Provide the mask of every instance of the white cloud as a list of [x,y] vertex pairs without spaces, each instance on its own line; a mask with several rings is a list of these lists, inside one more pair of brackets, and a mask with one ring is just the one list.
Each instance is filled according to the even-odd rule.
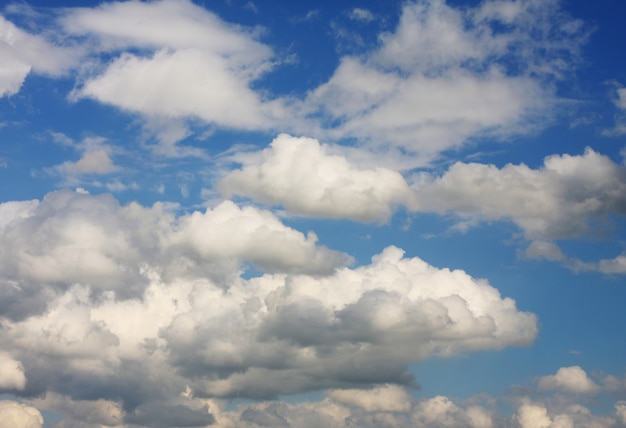
[[626,401],[619,401],[619,402],[615,404],[616,412],[621,423],[626,425]]
[[423,165],[447,149],[461,145],[472,137],[487,135],[502,137],[528,130],[545,120],[554,108],[555,94],[546,82],[559,77],[575,64],[578,48],[585,38],[580,22],[571,20],[559,12],[555,2],[524,1],[513,4],[492,1],[462,11],[449,6],[441,0],[411,2],[405,5],[396,31],[381,35],[381,47],[360,57],[344,57],[331,79],[313,91],[307,97],[304,109],[312,117],[320,117],[327,122],[326,131],[335,138],[352,137],[373,146],[394,146],[406,151],[414,157],[413,166]]
[[[160,122],[161,117],[166,120],[197,118],[214,125],[238,129],[268,129],[277,115],[284,114],[280,101],[266,101],[250,88],[250,83],[273,67],[273,51],[256,40],[257,36],[253,31],[226,23],[209,11],[188,1],[161,0],[149,3],[135,1],[110,3],[94,8],[80,8],[68,9],[60,21],[65,31],[74,36],[86,36],[92,39],[100,51],[114,54],[113,61],[102,65],[100,72],[88,76],[72,93],[72,99],[89,98],[140,114],[146,119],[149,130],[154,128],[150,123]],[[171,131],[168,127],[159,139],[171,141]],[[176,138],[189,134],[187,129],[180,133],[180,122],[176,128]],[[176,151],[171,148],[160,150],[166,155]],[[139,49],[141,54],[127,52]]]
[[579,404],[564,403],[553,400],[546,400],[545,402],[533,401],[524,396],[516,414],[513,418],[520,428],[567,428],[580,427],[609,428],[620,426],[619,411],[619,406],[616,404],[616,411],[615,415],[595,415],[587,408]]
[[78,63],[79,51],[75,49],[68,49],[54,45],[41,36],[30,34],[18,28],[4,17],[0,15],[0,97],[17,93],[26,77],[31,71],[52,76],[58,76],[63,74]]
[[231,128],[250,129],[259,129],[265,126],[265,117],[261,107],[261,100],[228,67],[226,60],[216,54],[189,49],[171,52],[159,51],[149,58],[126,54],[115,60],[102,75],[89,80],[75,95],[81,97],[90,97],[105,103],[112,104],[123,109],[148,115],[171,117],[197,117],[211,123]]
[[20,362],[14,359],[8,354],[4,352],[0,352],[0,390],[23,390],[26,384],[26,379],[22,365]]
[[42,416],[36,408],[13,401],[2,400],[0,403],[0,428],[42,428],[44,420]]
[[[529,239],[550,239],[576,237],[596,230],[589,224],[593,221],[596,227],[610,224],[609,216],[626,214],[626,175],[622,166],[616,164],[607,157],[587,148],[583,155],[555,155],[546,158],[541,169],[532,169],[523,164],[515,165],[509,164],[501,168],[490,165],[456,162],[440,178],[426,174],[416,177],[414,187],[418,203],[418,211],[443,213],[453,212],[465,220],[473,218],[489,220],[509,219],[519,226]],[[562,257],[554,252],[550,257]]]
[[626,255],[620,255],[612,259],[604,259],[599,262],[598,266],[598,270],[603,273],[612,274],[621,274],[626,273]]
[[[396,427],[401,428],[420,427],[491,428],[497,426],[491,411],[479,406],[471,406],[463,407],[456,404],[448,397],[440,396],[418,400],[413,399],[400,388],[379,388],[375,394],[383,402],[390,402],[399,394],[403,394],[402,400],[403,404],[401,409],[393,405],[389,408],[381,408],[374,403],[363,408],[361,404],[373,398],[369,390],[350,390],[338,397],[337,391],[332,391],[322,400],[291,404],[276,402],[265,402],[241,405],[235,410],[217,412],[216,427],[221,428],[236,426],[246,428],[266,426],[300,428],[317,426],[348,427],[356,426],[365,428],[386,427]],[[344,400],[349,392],[351,396],[348,400]]]
[[376,19],[376,18],[373,13],[369,10],[364,8],[355,8],[350,11],[349,16],[351,19],[368,23]]
[[590,393],[597,392],[600,388],[587,375],[585,371],[579,366],[572,366],[570,367],[563,367],[559,369],[555,375],[546,376],[539,378],[538,384],[541,389],[554,389],[577,393]]
[[352,164],[343,156],[331,154],[330,146],[322,145],[316,140],[308,138],[297,138],[282,134],[275,139],[268,148],[263,151],[251,161],[245,162],[241,170],[230,171],[217,186],[226,195],[236,194],[269,204],[280,204],[293,213],[317,217],[348,218],[360,221],[384,221],[388,219],[396,205],[405,204],[411,199],[411,192],[405,180],[399,173],[383,168],[364,169]]
[[117,171],[119,168],[114,164],[106,150],[98,150],[84,153],[79,160],[75,162],[67,161],[61,164],[48,169],[48,171],[57,173],[66,178],[66,180],[73,181],[74,177],[86,174],[108,174]]
[[544,406],[528,403],[519,407],[516,416],[520,426],[520,428],[550,428],[552,421],[548,414],[547,410]]
[[317,237],[311,231],[306,237],[301,233],[283,225],[278,218],[269,212],[250,207],[240,208],[230,201],[225,201],[213,209],[203,213],[198,212],[179,218],[177,230],[171,238],[173,245],[191,250],[203,258],[216,259],[241,258],[247,260],[268,271],[292,271],[324,274],[332,272],[335,268],[347,262],[347,256],[316,246]]
[[[7,363],[21,362],[20,370],[28,376],[23,394],[48,397],[35,402],[38,406],[68,414],[68,420],[96,423],[126,423],[151,426],[161,417],[175,425],[187,421],[202,421],[205,425],[218,418],[201,400],[219,397],[261,397],[331,388],[354,390],[367,386],[374,388],[354,399],[344,391],[331,392],[338,414],[347,414],[344,405],[368,413],[396,413],[411,410],[411,398],[394,384],[415,387],[417,382],[407,370],[408,364],[428,358],[532,343],[538,333],[535,315],[519,311],[511,299],[503,298],[487,281],[474,279],[463,272],[434,268],[418,258],[403,258],[403,252],[392,246],[373,258],[372,264],[352,269],[340,268],[322,277],[344,256],[315,245],[314,238],[282,225],[272,213],[227,202],[205,211],[176,216],[159,205],[147,208],[135,203],[122,206],[109,195],[94,196],[66,191],[51,193],[25,215],[13,209],[14,218],[5,220],[0,258],[3,285],[1,342],[12,351]],[[241,278],[241,258],[269,270],[311,272],[307,274],[267,273],[250,279]]]
[[603,131],[603,135],[612,136],[617,136],[621,135],[626,134],[626,88],[621,87],[621,83],[616,83],[619,87],[615,89],[615,94],[613,102],[618,110],[614,117],[615,122],[614,126],[610,129],[606,129]]
[[599,262],[585,262],[576,258],[566,256],[556,243],[546,241],[533,241],[524,252],[524,257],[531,259],[542,259],[560,263],[574,272],[589,271],[600,271],[606,273],[620,273],[618,268],[614,272],[610,272],[612,266],[619,268],[619,259],[603,260]]
[[0,233],[2,233],[6,227],[10,225],[11,222],[26,218],[31,216],[39,204],[39,200],[32,200],[28,201],[11,201],[0,203]]
[[110,195],[94,196],[66,191],[48,194],[39,204],[10,202],[0,205],[0,218],[4,228],[1,235],[4,244],[0,250],[0,264],[4,273],[2,280],[14,285],[5,288],[0,312],[26,316],[29,312],[28,305],[35,305],[29,310],[40,310],[46,299],[46,290],[67,288],[74,284],[82,284],[101,291],[112,290],[120,297],[142,294],[147,282],[142,270],[144,265],[159,266],[167,276],[181,269],[187,275],[203,273],[236,272],[244,259],[272,271],[327,273],[347,261],[347,256],[316,245],[315,234],[306,235],[285,226],[272,213],[252,208],[239,208],[230,202],[224,202],[213,210],[188,214],[177,219],[160,204],[147,208],[135,203],[123,207]]
[[[401,250],[391,247],[373,259],[373,264],[352,270],[344,268],[327,277],[293,276],[263,276],[229,289],[228,298],[220,300],[220,309],[208,312],[198,307],[178,316],[163,333],[171,348],[173,361],[182,367],[194,368],[195,373],[222,370],[220,378],[206,375],[192,386],[197,392],[215,396],[239,396],[264,397],[313,389],[390,382],[412,385],[414,381],[406,369],[406,364],[437,355],[446,356],[477,349],[496,349],[510,345],[521,345],[531,342],[537,333],[534,315],[518,312],[511,299],[501,299],[497,291],[484,281],[476,281],[462,272],[435,269],[417,258],[403,260]],[[215,301],[217,296],[205,286],[206,291],[192,298],[198,303]],[[220,328],[225,322],[230,326],[227,333]]]
[[412,399],[405,389],[396,385],[384,385],[371,390],[346,389],[340,390],[332,390],[328,392],[328,396],[334,401],[363,409],[369,412],[407,412],[411,407],[412,403]]
[[622,110],[626,110],[626,88],[620,88],[618,89],[617,90],[617,98],[616,103],[615,101],[617,107]]
[[114,148],[107,144],[105,138],[95,136],[83,138],[80,142],[76,142],[69,137],[61,133],[55,132],[50,132],[53,141],[58,144],[69,147],[81,153],[81,158],[77,161],[66,161],[60,164],[43,169],[47,174],[56,175],[62,177],[64,184],[74,186],[78,185],[82,183],[82,177],[86,175],[106,175],[120,170],[119,166],[115,165],[111,157]]

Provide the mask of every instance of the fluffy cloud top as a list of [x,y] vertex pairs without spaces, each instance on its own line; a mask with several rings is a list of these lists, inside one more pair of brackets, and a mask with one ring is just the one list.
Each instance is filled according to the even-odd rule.
[[[511,300],[501,299],[496,290],[483,281],[476,281],[462,272],[435,269],[417,258],[403,259],[400,249],[390,247],[374,259],[372,265],[353,270],[344,268],[327,277],[295,276],[261,276],[231,289],[220,301],[220,307],[208,312],[200,308],[219,297],[207,286],[194,292],[195,308],[179,315],[161,335],[169,342],[171,357],[176,365],[202,377],[192,385],[196,393],[212,396],[240,396],[265,397],[322,388],[389,382],[414,385],[414,381],[406,370],[406,364],[437,355],[452,355],[459,352],[481,349],[498,349],[504,346],[528,344],[537,335],[534,315],[518,312]],[[207,374],[215,370],[222,373],[219,378]],[[226,322],[229,326],[226,332],[222,327]]]
[[32,407],[12,401],[4,401],[0,401],[0,428],[42,428],[44,420],[41,414],[36,408]]
[[4,244],[0,250],[3,283],[0,313],[8,317],[23,316],[43,309],[52,292],[66,289],[74,284],[83,284],[98,292],[112,291],[119,297],[140,296],[148,282],[143,272],[144,266],[160,266],[164,275],[210,275],[214,278],[237,270],[242,260],[254,263],[271,271],[327,273],[349,260],[346,256],[316,245],[314,233],[307,236],[285,226],[271,213],[251,208],[240,209],[228,201],[204,214],[197,212],[176,218],[159,203],[149,209],[134,203],[122,207],[111,195],[94,196],[67,191],[48,194],[39,204],[29,202],[0,204],[0,223],[5,225],[0,235]]
[[410,409],[412,399],[405,389],[395,385],[386,385],[370,390],[355,390],[351,389],[337,390],[333,390],[328,393],[329,397],[338,402],[361,408],[369,412],[405,412]]
[[0,352],[0,390],[23,390],[26,384],[26,378],[21,363],[15,360],[8,354],[4,352]]
[[311,231],[306,237],[301,233],[282,224],[279,219],[269,212],[250,207],[241,209],[229,201],[225,201],[215,208],[204,213],[196,212],[179,219],[178,227],[171,238],[173,245],[189,249],[203,258],[216,259],[243,259],[253,263],[267,271],[329,273],[341,264],[348,262],[349,258],[336,252],[316,246],[317,237]]
[[570,367],[563,367],[559,369],[555,375],[544,376],[539,379],[539,387],[543,389],[556,389],[570,392],[581,393],[588,393],[597,392],[599,388],[587,375],[585,371],[579,366],[572,366]]
[[268,204],[280,204],[292,212],[303,215],[336,218],[347,218],[363,221],[383,221],[389,218],[395,205],[406,203],[411,197],[410,189],[404,179],[399,173],[383,168],[364,169],[353,165],[343,156],[330,154],[328,146],[322,145],[315,139],[305,138],[297,138],[282,134],[273,141],[268,149],[263,150],[252,162],[246,163],[242,169],[233,171],[223,178],[218,187],[227,195],[234,194],[243,195]]
[[[1,342],[12,352],[2,360],[14,370],[3,387],[13,387],[25,396],[52,394],[38,402],[44,408],[57,409],[78,420],[118,421],[150,426],[167,415],[171,424],[210,423],[218,417],[199,400],[220,397],[266,397],[322,389],[375,387],[357,399],[344,391],[331,392],[333,399],[366,412],[400,412],[411,408],[409,396],[395,385],[418,386],[406,366],[430,357],[530,344],[538,334],[535,315],[518,311],[513,300],[503,297],[486,281],[473,279],[464,272],[434,268],[418,258],[404,258],[401,250],[392,246],[373,258],[371,265],[333,270],[341,256],[315,245],[314,240],[284,226],[271,213],[226,202],[210,210],[177,217],[160,206],[120,205],[110,195],[94,196],[65,191],[48,194],[38,205],[27,204],[24,210],[5,210],[16,215],[7,221],[1,237],[10,250],[1,251],[3,295]],[[247,260],[278,272],[244,280],[240,275],[240,266],[231,260]],[[283,273],[287,271],[311,272],[315,275]]]
[[510,219],[521,228],[529,239],[549,239],[575,237],[591,231],[590,220],[597,220],[599,224],[606,223],[612,214],[626,215],[626,171],[607,157],[588,148],[583,155],[556,155],[546,158],[542,168],[534,170],[525,165],[507,165],[501,168],[490,165],[456,162],[442,177],[435,177],[425,174],[416,178],[414,187],[418,202],[418,210],[429,212],[453,212],[463,218],[502,219]]

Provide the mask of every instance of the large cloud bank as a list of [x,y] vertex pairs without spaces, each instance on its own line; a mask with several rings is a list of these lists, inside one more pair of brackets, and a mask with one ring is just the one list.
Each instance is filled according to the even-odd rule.
[[[356,388],[384,383],[419,386],[407,369],[408,364],[432,357],[532,343],[538,331],[535,316],[518,310],[513,300],[502,297],[487,281],[474,279],[463,272],[434,268],[418,258],[404,258],[401,249],[389,246],[368,265],[355,268],[341,267],[347,257],[315,244],[315,240],[285,226],[270,213],[225,202],[210,210],[177,216],[160,205],[147,208],[135,203],[123,206],[111,197],[65,191],[48,194],[43,200],[0,204],[3,246],[0,256],[2,267],[2,342],[9,352],[2,355],[2,390],[30,398],[48,392],[51,407],[69,408],[68,400],[95,410],[103,399],[129,422],[150,426],[156,411],[175,420],[210,422],[214,417],[190,398],[233,397],[268,398],[283,394],[330,388]],[[240,273],[246,261],[273,272],[245,280]]]

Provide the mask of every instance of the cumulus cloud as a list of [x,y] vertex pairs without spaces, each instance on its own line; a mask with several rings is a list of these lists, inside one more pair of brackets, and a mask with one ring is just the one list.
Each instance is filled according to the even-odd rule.
[[524,398],[518,408],[516,413],[512,419],[520,428],[562,428],[583,426],[588,427],[608,428],[612,427],[621,426],[619,412],[619,408],[617,403],[615,416],[599,415],[595,415],[587,408],[579,404],[552,404],[539,402]]
[[327,130],[335,137],[355,137],[372,145],[392,145],[412,154],[414,165],[427,162],[442,151],[459,145],[476,135],[508,136],[531,126],[551,111],[556,97],[545,83],[561,75],[575,60],[579,46],[585,38],[580,24],[561,13],[556,2],[484,2],[479,6],[462,11],[437,0],[406,3],[395,31],[381,35],[381,47],[363,56],[344,57],[331,79],[310,93],[305,103],[305,110],[328,121]]
[[181,271],[186,275],[232,275],[237,273],[242,261],[251,262],[272,271],[327,273],[349,260],[346,256],[317,245],[315,234],[306,235],[285,226],[271,213],[253,208],[240,209],[228,201],[204,214],[197,212],[176,218],[160,203],[148,208],[135,203],[123,207],[110,195],[93,196],[69,191],[49,193],[41,202],[8,202],[0,205],[0,221],[3,245],[0,249],[0,264],[4,273],[0,313],[8,317],[24,316],[44,309],[51,293],[67,289],[75,284],[83,284],[98,292],[112,291],[121,298],[141,295],[148,281],[143,271],[143,265],[160,266],[165,275],[175,275]]
[[240,208],[230,201],[225,201],[212,210],[207,210],[204,214],[196,212],[179,219],[178,226],[171,238],[172,245],[182,248],[187,248],[203,258],[216,259],[244,259],[253,263],[267,271],[320,273],[330,273],[337,267],[349,261],[349,257],[316,245],[317,237],[312,231],[305,237],[302,233],[283,225],[278,218],[269,212],[250,207]]
[[93,428],[105,426],[108,427],[114,427],[121,426],[124,419],[124,411],[119,403],[113,401],[100,399],[94,400],[72,400],[71,398],[52,392],[48,392],[44,397],[33,400],[33,404],[39,408],[55,412],[63,415],[63,422],[64,426],[73,427],[80,427],[78,426]]
[[[249,428],[265,426],[300,428],[318,426],[347,427],[351,426],[368,427],[452,427],[489,428],[493,427],[493,418],[490,411],[480,406],[469,406],[465,408],[458,406],[448,397],[441,396],[420,400],[413,399],[400,389],[383,387],[374,392],[376,398],[389,403],[402,394],[403,405],[402,410],[393,405],[387,408],[374,405],[364,407],[360,405],[372,399],[372,391],[366,390],[345,391],[347,395],[341,395],[336,391],[331,391],[324,400],[293,404],[269,402],[241,405],[236,411],[220,412],[215,425],[221,428],[234,426]],[[345,400],[349,392],[353,398]]]
[[251,161],[245,163],[242,169],[229,172],[218,184],[218,188],[227,195],[236,194],[244,196],[269,204],[279,204],[296,214],[320,217],[339,218],[348,218],[359,221],[384,221],[388,219],[396,205],[405,204],[411,199],[411,192],[407,183],[399,173],[383,168],[364,169],[352,164],[344,156],[331,154],[328,146],[320,144],[317,140],[308,138],[298,138],[283,134],[274,139],[269,148],[264,150]]
[[[178,216],[158,205],[148,208],[135,203],[123,206],[110,196],[63,191],[49,194],[37,204],[26,203],[24,210],[5,210],[15,216],[6,220],[1,240],[7,244],[0,253],[3,293],[1,342],[12,352],[3,358],[3,366],[12,367],[12,375],[2,383],[24,397],[46,397],[33,401],[39,407],[67,414],[69,422],[98,424],[129,423],[151,427],[166,419],[170,425],[208,424],[220,418],[215,408],[206,401],[219,397],[269,398],[282,394],[327,389],[336,406],[348,406],[366,413],[401,413],[412,409],[410,396],[396,385],[419,386],[406,367],[427,358],[531,344],[538,332],[535,315],[519,311],[513,300],[502,297],[494,287],[463,272],[434,268],[418,258],[404,258],[402,250],[390,246],[364,267],[328,269],[328,264],[344,258],[316,245],[313,239],[283,225],[270,213],[225,202],[212,209]],[[275,272],[252,278],[241,277],[240,265],[229,260],[247,260]],[[254,408],[241,418],[254,421]],[[355,399],[356,389],[369,388]]]
[[10,355],[5,352],[0,352],[0,390],[23,390],[26,384],[26,379],[22,365],[19,361],[13,359]]
[[[501,168],[491,165],[456,162],[440,178],[427,174],[416,177],[414,185],[419,211],[446,213],[451,211],[464,219],[475,218],[490,220],[509,219],[519,226],[529,239],[551,239],[576,237],[594,231],[590,223],[595,223],[596,227],[609,224],[610,215],[626,215],[626,171],[606,156],[587,148],[583,155],[555,155],[547,157],[542,168],[532,169],[523,164],[515,165],[509,164]],[[562,257],[557,252],[548,257]]]
[[357,390],[353,389],[333,390],[329,391],[328,396],[337,402],[342,403],[363,409],[369,412],[405,412],[410,409],[412,399],[405,389],[396,385],[385,385],[371,390]]
[[[194,309],[178,316],[162,334],[171,346],[171,356],[176,365],[198,374],[219,370],[221,377],[205,376],[194,384],[195,391],[211,396],[240,396],[265,397],[322,388],[349,387],[386,382],[415,385],[415,381],[406,370],[406,364],[434,356],[445,356],[478,349],[498,349],[504,346],[529,344],[537,334],[534,315],[518,312],[511,299],[501,299],[498,292],[484,281],[476,281],[462,272],[435,269],[417,258],[403,259],[400,249],[391,247],[375,258],[372,264],[352,270],[344,268],[327,277],[293,276],[264,276],[250,280],[243,286],[229,289],[229,299],[222,299],[220,310],[209,312]],[[216,299],[214,290],[201,299],[207,302]],[[227,333],[220,328],[227,320],[229,328]]]
[[599,391],[599,386],[592,381],[587,375],[585,371],[579,366],[572,366],[570,367],[563,367],[559,369],[555,375],[546,376],[539,378],[538,384],[541,389],[554,389],[578,393],[590,393]]
[[42,428],[44,420],[41,414],[36,408],[13,401],[2,400],[4,401],[0,401],[0,428]]

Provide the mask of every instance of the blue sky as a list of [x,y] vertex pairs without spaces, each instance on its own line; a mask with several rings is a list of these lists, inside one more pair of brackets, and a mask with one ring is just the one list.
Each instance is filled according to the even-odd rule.
[[21,427],[106,427],[201,426],[520,427],[626,426],[626,315],[625,154],[626,116],[625,3],[613,1],[500,0],[480,1],[210,1],[165,0],[150,2],[18,2],[1,5],[0,27],[0,419]]

